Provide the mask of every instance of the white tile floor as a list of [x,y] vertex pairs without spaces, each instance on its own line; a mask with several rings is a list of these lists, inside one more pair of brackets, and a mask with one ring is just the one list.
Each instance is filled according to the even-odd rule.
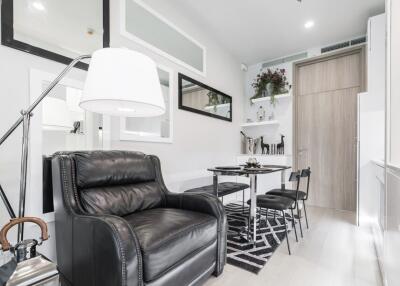
[[354,222],[354,213],[321,208],[309,207],[310,229],[305,231],[303,239],[296,243],[294,237],[294,233],[289,234],[292,250],[292,256],[288,255],[286,244],[281,245],[271,259],[257,276],[253,274],[230,265],[226,265],[224,272],[219,278],[212,277],[205,285],[210,286],[228,285],[233,286],[271,286],[353,286],[381,286],[381,277],[370,232],[366,229],[355,227]]

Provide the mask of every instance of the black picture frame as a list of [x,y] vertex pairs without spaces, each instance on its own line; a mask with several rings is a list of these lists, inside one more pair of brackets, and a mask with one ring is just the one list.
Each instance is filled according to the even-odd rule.
[[[179,73],[178,74],[178,108],[182,110],[184,110],[214,118],[220,119],[226,121],[232,122],[233,115],[232,110],[232,106],[233,102],[232,97],[203,83],[200,82],[183,74]],[[230,118],[211,113],[201,110],[183,105],[183,80],[185,80],[202,87],[208,90],[223,96],[230,98]]]
[[[61,63],[68,65],[73,59],[63,55],[40,48],[14,39],[14,30],[13,26],[14,19],[13,15],[14,9],[13,0],[3,0],[1,6],[1,44],[5,46],[19,50],[25,52]],[[103,2],[103,47],[110,47],[110,5],[109,0],[98,0]],[[76,67],[84,70],[88,70],[88,64],[81,62],[79,62]]]

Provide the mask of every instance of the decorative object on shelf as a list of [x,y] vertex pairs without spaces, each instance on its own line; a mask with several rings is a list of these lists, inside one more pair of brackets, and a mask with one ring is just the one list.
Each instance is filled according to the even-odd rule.
[[277,154],[284,154],[284,140],[285,136],[281,134],[281,141],[278,145],[277,143]]
[[257,150],[257,146],[259,141],[259,138],[254,138],[248,137],[242,130],[241,133],[243,135],[244,141],[244,145],[243,143],[244,149],[244,153],[247,154],[254,155],[256,150]]
[[272,148],[271,153],[273,155],[277,154],[276,153],[276,144],[271,144],[271,150]]
[[178,91],[179,109],[180,109],[208,116],[232,122],[232,97],[185,75],[178,73]]
[[258,98],[266,97],[270,97],[271,104],[275,106],[276,101],[275,100],[275,96],[281,94],[286,93],[290,90],[291,86],[288,82],[285,74],[287,70],[283,69],[277,69],[273,72],[270,68],[265,71],[258,74],[255,80],[252,85],[253,89],[254,87],[255,95],[249,99],[252,105],[252,100]]
[[263,140],[264,137],[263,136],[259,137],[261,138],[261,144],[262,154],[266,154],[269,155],[270,153],[270,146],[269,144],[265,144]]
[[[41,244],[49,238],[47,224],[41,219],[33,217],[25,217],[13,219],[0,230],[0,244],[1,242],[3,252],[9,251],[14,255],[9,262],[0,267],[0,279],[1,285],[33,285],[52,286],[59,285],[60,280],[57,265],[49,261],[36,252],[36,247]],[[21,223],[28,222],[37,224],[41,229],[41,233],[40,242],[34,239],[29,239],[18,242],[15,246],[11,246],[7,238],[7,233],[13,226],[23,224]]]
[[266,113],[263,107],[261,106],[260,106],[257,112],[257,120],[260,122],[264,121],[266,116]]

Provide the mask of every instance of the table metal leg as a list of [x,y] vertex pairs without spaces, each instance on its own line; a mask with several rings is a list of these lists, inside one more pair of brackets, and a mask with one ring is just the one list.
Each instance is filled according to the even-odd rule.
[[218,175],[214,173],[213,178],[214,193],[218,198]]
[[[257,208],[256,204],[257,190],[257,175],[253,174],[249,174],[250,182],[250,194],[251,202],[249,215],[251,216],[249,218],[250,224],[252,220],[253,222],[253,226],[252,224],[253,230],[253,242],[255,245],[256,241],[257,232],[256,225],[256,214]],[[249,224],[249,228],[251,227]]]
[[281,173],[281,189],[284,190],[285,188],[286,174],[286,170],[282,170]]

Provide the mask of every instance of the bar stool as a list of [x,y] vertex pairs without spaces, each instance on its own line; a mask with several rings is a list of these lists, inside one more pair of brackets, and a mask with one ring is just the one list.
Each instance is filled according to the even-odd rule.
[[[309,194],[310,179],[311,173],[310,167],[306,168],[308,169],[303,169],[301,172],[300,177],[303,178],[307,178],[307,183],[306,192],[296,190],[282,189],[274,189],[266,193],[267,194],[282,196],[296,200],[297,215],[298,215],[299,222],[301,233],[302,238],[303,236],[302,232],[301,219],[299,213],[298,201],[301,200],[303,203],[304,211],[306,222],[307,230],[309,227],[305,201],[308,200]],[[299,180],[298,185],[300,182]]]
[[[270,195],[266,194],[267,195],[257,195],[257,206],[260,210],[259,211],[259,216],[260,218],[259,227],[261,222],[261,210],[266,208],[266,221],[268,221],[268,210],[270,209],[281,212],[283,218],[283,222],[285,226],[285,229],[287,244],[289,255],[291,255],[290,245],[288,235],[288,231],[286,221],[286,216],[285,211],[290,209],[292,213],[293,218],[293,211],[292,207],[295,203],[295,201],[289,198],[274,195]],[[295,231],[296,241],[298,241],[296,229],[294,219],[292,219],[292,225]],[[251,205],[251,199],[246,203]]]

